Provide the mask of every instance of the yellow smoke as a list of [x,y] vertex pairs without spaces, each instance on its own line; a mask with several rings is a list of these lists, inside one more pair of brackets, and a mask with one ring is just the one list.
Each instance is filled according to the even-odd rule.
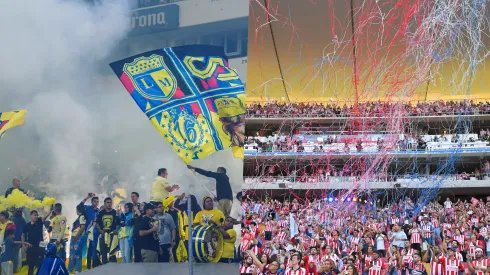
[[13,190],[12,194],[5,198],[0,196],[0,211],[7,210],[13,208],[20,208],[37,209],[52,205],[56,203],[56,201],[54,198],[46,197],[42,200],[35,200],[31,198],[25,194],[17,190]]

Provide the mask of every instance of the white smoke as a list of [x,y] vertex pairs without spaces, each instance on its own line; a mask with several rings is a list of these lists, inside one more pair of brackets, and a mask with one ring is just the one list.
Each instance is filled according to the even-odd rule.
[[[64,206],[64,213],[74,215],[76,203],[89,192],[99,192],[100,170],[103,166],[105,173],[115,174],[128,192],[139,191],[143,200],[147,200],[154,179],[159,168],[168,168],[170,182],[181,186],[181,192],[195,194],[199,199],[214,188],[214,181],[190,173],[181,159],[177,156],[135,104],[115,75],[108,73],[109,67],[129,31],[130,6],[123,0],[106,0],[98,4],[90,4],[84,1],[62,1],[52,0],[36,1],[0,1],[0,32],[3,42],[0,48],[0,111],[28,109],[25,126],[10,130],[0,142],[0,186],[5,189],[10,186],[12,177],[25,173],[25,169],[35,166],[50,174],[48,193],[58,199]],[[230,149],[193,163],[197,167],[214,170],[219,166],[227,168],[235,194],[241,189],[243,161],[233,158]]]

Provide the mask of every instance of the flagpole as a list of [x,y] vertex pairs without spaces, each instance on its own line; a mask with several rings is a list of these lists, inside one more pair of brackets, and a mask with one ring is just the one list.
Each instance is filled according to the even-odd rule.
[[191,201],[190,196],[187,201],[188,222],[188,255],[189,271],[189,275],[193,275],[193,260],[192,241],[192,220]]

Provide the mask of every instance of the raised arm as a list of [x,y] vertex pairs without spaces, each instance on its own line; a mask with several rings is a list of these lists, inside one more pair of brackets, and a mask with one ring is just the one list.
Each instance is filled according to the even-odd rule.
[[221,174],[222,173],[213,172],[198,168],[188,165],[188,168],[193,170],[198,173],[204,176],[214,178],[218,178]]

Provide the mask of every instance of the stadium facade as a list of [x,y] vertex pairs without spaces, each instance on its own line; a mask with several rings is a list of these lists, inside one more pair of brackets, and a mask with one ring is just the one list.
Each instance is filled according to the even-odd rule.
[[246,78],[248,35],[248,2],[239,0],[146,0],[140,0],[132,11],[131,17],[127,20],[131,27],[130,35],[122,44],[118,52],[110,58],[115,60],[119,57],[125,57],[143,52],[161,48],[197,44],[212,45],[224,47],[231,68],[236,69],[244,83]]

